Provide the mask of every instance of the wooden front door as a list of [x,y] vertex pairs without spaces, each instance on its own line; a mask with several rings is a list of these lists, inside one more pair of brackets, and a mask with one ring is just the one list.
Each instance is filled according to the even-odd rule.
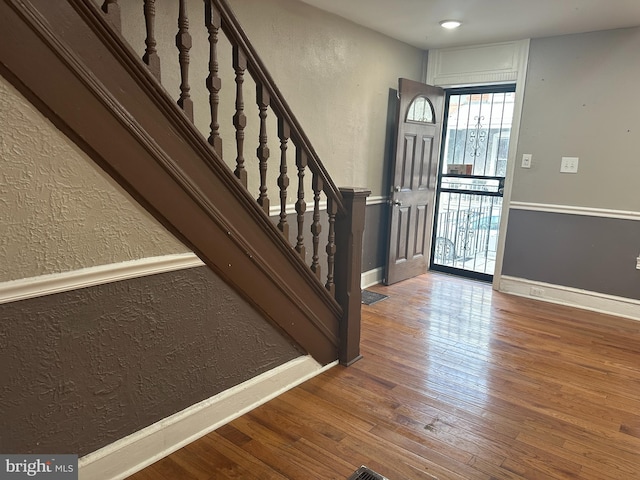
[[390,228],[385,283],[390,284],[427,272],[430,247],[433,210],[437,180],[437,171],[441,138],[444,91],[440,88],[405,79],[399,79],[399,103],[397,124],[396,151],[392,168],[392,182],[390,200]]

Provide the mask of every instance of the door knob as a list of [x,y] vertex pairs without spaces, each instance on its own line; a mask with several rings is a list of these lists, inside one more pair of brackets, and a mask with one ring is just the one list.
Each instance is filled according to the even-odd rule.
[[402,206],[402,202],[398,200],[395,200],[393,203],[393,205],[398,206]]

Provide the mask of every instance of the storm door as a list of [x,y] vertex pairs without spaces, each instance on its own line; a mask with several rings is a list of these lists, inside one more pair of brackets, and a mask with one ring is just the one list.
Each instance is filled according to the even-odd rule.
[[490,281],[494,274],[510,137],[515,97],[515,84],[502,86],[480,87],[447,90],[446,94],[442,148],[436,195],[436,206],[431,254],[431,269],[464,275]]

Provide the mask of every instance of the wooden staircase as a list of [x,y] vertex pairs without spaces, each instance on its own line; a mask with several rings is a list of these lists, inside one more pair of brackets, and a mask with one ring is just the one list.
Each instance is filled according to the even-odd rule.
[[[8,80],[158,220],[259,311],[323,365],[338,359],[347,365],[359,359],[361,248],[367,190],[354,188],[337,189],[308,138],[224,0],[204,0],[203,9],[209,44],[208,77],[196,80],[206,82],[211,119],[209,135],[203,135],[194,124],[189,72],[191,38],[185,0],[179,0],[176,37],[181,83],[177,101],[160,85],[161,67],[155,46],[154,0],[139,1],[146,23],[145,52],[141,60],[120,33],[120,7],[116,0],[106,0],[101,6],[92,0],[0,0],[0,73]],[[245,93],[243,86],[246,73],[255,81],[260,133],[256,154],[258,172],[251,172],[245,158]],[[234,95],[235,167],[231,168],[224,162],[218,110],[222,95]],[[235,87],[222,90],[217,49],[219,34],[224,34],[232,46]],[[290,221],[287,206],[290,184],[297,184],[294,221]],[[277,199],[268,198],[267,177],[276,168],[278,190]],[[274,168],[268,147],[269,137],[278,139],[280,156]],[[249,175],[259,174],[258,198],[247,189]],[[268,114],[277,117],[277,133],[268,136]],[[271,203],[280,203],[276,220],[269,216]],[[304,190],[310,176],[311,191]]]

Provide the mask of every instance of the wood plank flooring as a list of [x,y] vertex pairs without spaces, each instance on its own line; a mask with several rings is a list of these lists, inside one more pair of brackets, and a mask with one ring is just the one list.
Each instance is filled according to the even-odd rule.
[[376,286],[369,289],[390,297],[363,309],[362,359],[350,368],[335,367],[130,477],[135,480],[216,479],[346,479],[362,463],[392,480],[450,479],[454,480],[533,479],[640,479],[640,322],[505,295],[492,291],[490,285],[440,274],[429,274],[388,287]]

